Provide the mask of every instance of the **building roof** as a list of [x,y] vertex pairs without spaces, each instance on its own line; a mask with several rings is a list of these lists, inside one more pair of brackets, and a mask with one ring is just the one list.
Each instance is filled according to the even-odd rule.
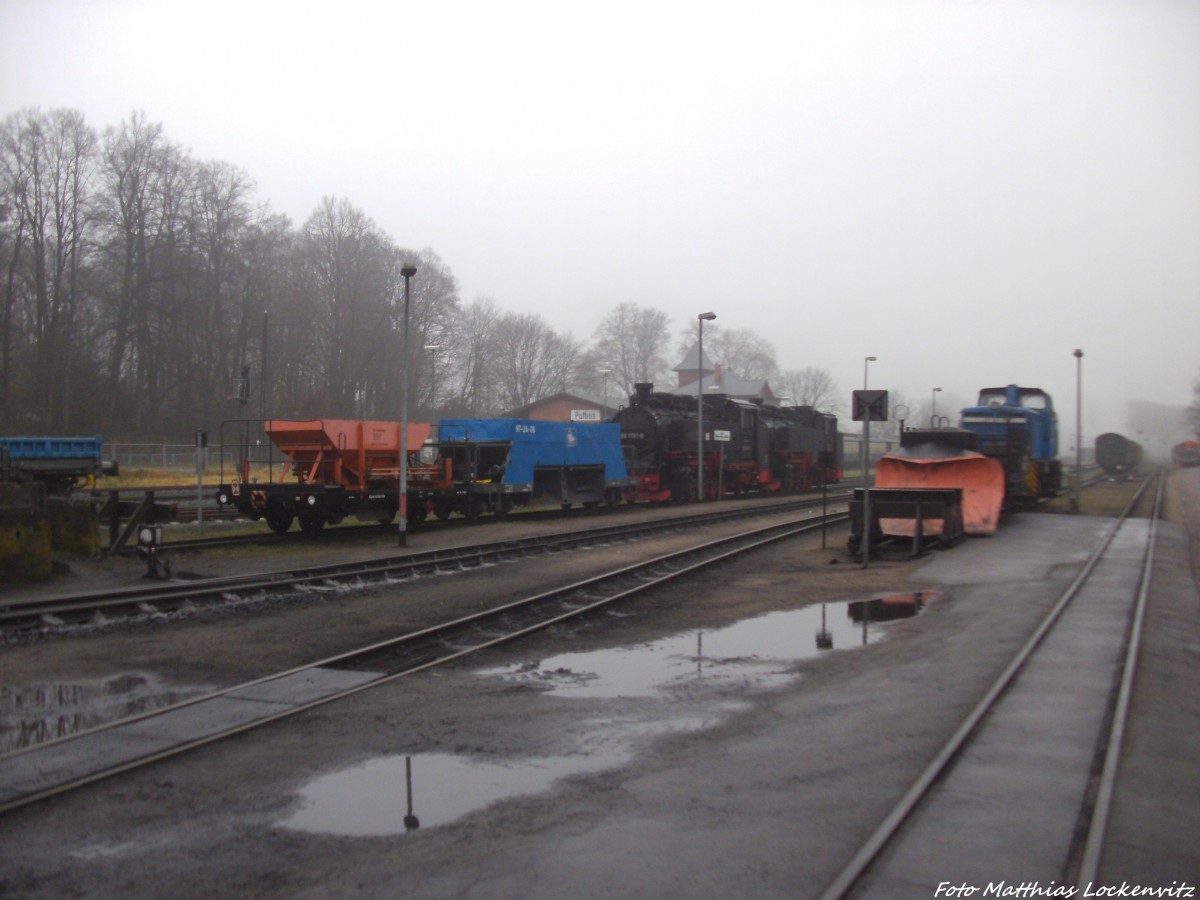
[[529,404],[503,413],[501,418],[528,418],[536,408],[559,402],[565,402],[578,403],[585,407],[601,409],[606,417],[615,412],[615,408],[606,405],[600,400],[586,397],[568,392],[561,392],[549,396],[540,398]]
[[[765,401],[772,401],[776,399],[766,379],[746,378],[724,370],[720,365],[712,365],[706,352],[703,358],[704,365],[702,382],[703,392],[707,395],[723,394],[736,399],[761,399]],[[697,394],[695,375],[700,354],[698,342],[692,345],[684,359],[674,369],[679,375],[680,384],[668,391],[677,395],[693,396]]]
[[[673,370],[677,372],[695,372],[698,368],[699,345],[698,342],[692,345],[683,359]],[[716,369],[712,364],[707,353],[705,353],[703,359],[703,372],[712,372]]]

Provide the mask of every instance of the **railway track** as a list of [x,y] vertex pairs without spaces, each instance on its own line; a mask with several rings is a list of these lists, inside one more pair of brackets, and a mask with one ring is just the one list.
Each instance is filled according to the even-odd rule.
[[[384,640],[346,653],[52,741],[0,756],[0,814],[202,747],[217,740],[263,726],[371,688],[518,639],[564,621],[581,617],[747,552],[818,529],[846,517],[841,511],[827,516],[811,516],[744,531],[549,590],[426,629]],[[622,537],[623,528],[614,530],[610,537]]]
[[[397,533],[396,523],[378,524],[341,525],[310,534],[296,529],[280,534],[267,530],[265,524],[260,525],[261,530],[254,533],[190,538],[168,538],[160,545],[161,551],[201,551],[231,546],[248,545],[274,546],[323,540],[345,540]],[[607,506],[596,509],[530,509],[510,514],[505,520],[523,522],[568,519],[605,514],[609,512]],[[427,520],[422,523],[409,522],[410,533],[425,533],[463,527],[474,527],[494,520],[492,516],[476,519],[456,516],[448,520]],[[773,499],[771,503],[754,504],[759,507],[777,505],[785,507],[792,501],[811,505],[820,503],[819,495],[809,494],[781,502]],[[844,502],[850,495],[850,491],[840,490],[827,495],[826,500],[831,503]],[[222,515],[214,517],[223,519],[244,518],[242,514],[226,510]],[[137,553],[137,547],[128,545],[115,552],[126,555]],[[723,502],[738,506],[740,502],[729,500]],[[206,510],[205,521],[211,518]]]
[[[929,897],[950,887],[996,884],[1007,873],[1022,873],[1022,883],[1035,876],[1042,888],[1094,882],[1104,850],[1105,831],[1116,785],[1160,517],[1164,480],[1162,472],[1147,477],[1091,557],[999,677],[870,836],[861,845],[822,894],[823,900],[855,896],[902,896],[924,889]],[[1140,568],[1131,591],[1114,589],[1116,569],[1136,559]],[[1152,483],[1157,485],[1150,521],[1130,518]]]
[[[680,528],[820,508],[822,498],[806,498],[762,506],[721,505],[706,512],[617,524],[559,534],[513,539],[337,564],[286,569],[188,581],[175,581],[25,599],[0,600],[0,633],[11,633],[49,626],[84,623],[98,617],[158,616],[186,607],[221,604],[249,597],[292,593],[307,586],[345,584],[367,585],[472,568],[485,564],[536,554],[573,549],[611,540],[626,539]],[[828,498],[835,506],[843,497]]]

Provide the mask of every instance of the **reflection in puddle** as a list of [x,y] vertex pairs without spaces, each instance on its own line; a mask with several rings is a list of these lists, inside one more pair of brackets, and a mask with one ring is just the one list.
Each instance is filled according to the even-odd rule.
[[496,801],[541,792],[563,777],[610,769],[625,761],[625,754],[578,757],[550,757],[500,762],[484,762],[443,754],[430,754],[413,757],[385,757],[315,779],[302,790],[303,808],[280,824],[291,829],[354,836],[381,836],[446,824]]
[[106,723],[170,705],[202,692],[204,688],[169,687],[152,675],[124,674],[107,679],[75,682],[52,682],[18,686],[0,686],[0,754],[63,737]]
[[485,672],[512,680],[535,681],[565,695],[595,698],[640,697],[693,687],[702,679],[709,687],[718,684],[743,684],[761,688],[783,684],[793,676],[785,668],[792,661],[816,656],[821,651],[866,645],[884,637],[883,622],[914,616],[937,595],[934,591],[889,595],[867,601],[844,601],[773,613],[742,621],[716,631],[685,633],[645,645],[564,655]]
[[353,836],[384,836],[447,824],[500,800],[543,793],[564,777],[597,773],[618,767],[630,759],[640,740],[709,729],[736,706],[717,704],[697,715],[682,714],[649,722],[636,718],[608,717],[587,722],[585,730],[589,736],[587,754],[487,761],[445,754],[381,757],[313,780],[301,790],[302,808],[279,825],[297,830]]
[[713,698],[706,688],[748,685],[757,689],[784,683],[793,677],[786,664],[828,649],[860,646],[881,639],[883,622],[917,614],[937,593],[923,593],[891,595],[868,601],[830,603],[748,619],[714,632],[692,632],[639,647],[563,655],[543,661],[480,673],[512,680],[534,680],[566,695],[593,698],[657,696],[665,691],[675,702],[694,692],[694,704],[672,702],[665,713],[657,706],[648,718],[644,709],[594,719],[585,724],[587,753],[491,762],[445,754],[382,757],[315,779],[301,790],[302,808],[279,824],[290,829],[353,836],[384,836],[443,825],[502,800],[548,791],[559,779],[610,770],[625,763],[644,739],[709,729],[745,703]]

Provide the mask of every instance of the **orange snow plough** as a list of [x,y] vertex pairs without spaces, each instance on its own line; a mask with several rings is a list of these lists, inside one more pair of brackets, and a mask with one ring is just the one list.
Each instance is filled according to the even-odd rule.
[[[875,486],[881,488],[960,488],[962,492],[963,530],[970,535],[992,534],[998,526],[1005,488],[1004,470],[1000,462],[970,450],[959,450],[933,444],[925,444],[884,455],[876,465]],[[915,522],[910,519],[881,519],[880,525],[885,535],[913,537]],[[930,520],[921,525],[925,535],[942,534],[943,520]]]

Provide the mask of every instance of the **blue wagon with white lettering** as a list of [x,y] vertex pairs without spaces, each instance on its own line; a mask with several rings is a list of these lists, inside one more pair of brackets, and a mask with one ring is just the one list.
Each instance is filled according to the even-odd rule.
[[456,510],[474,519],[485,513],[504,515],[515,507],[552,503],[566,509],[577,503],[587,507],[618,504],[625,489],[633,484],[627,473],[618,425],[606,423],[575,423],[513,419],[446,419],[439,421],[436,443],[437,471],[448,472],[451,485],[439,492],[433,501],[433,513],[444,519]]

